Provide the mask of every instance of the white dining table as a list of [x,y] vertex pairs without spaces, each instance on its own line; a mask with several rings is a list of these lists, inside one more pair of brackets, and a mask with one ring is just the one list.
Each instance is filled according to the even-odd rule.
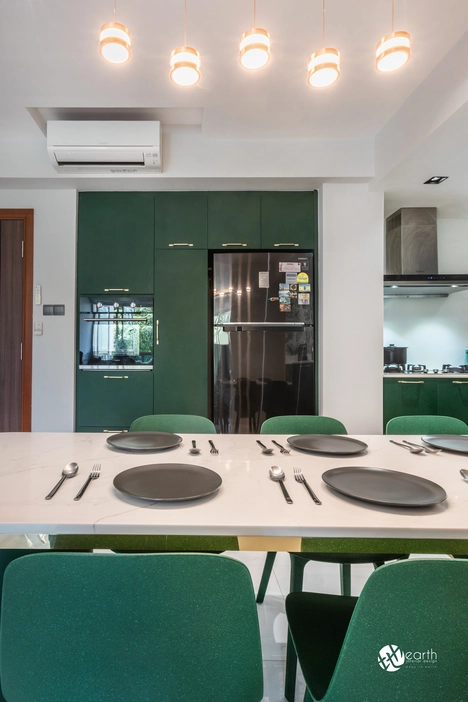
[[[58,547],[64,543],[71,548],[101,547],[154,548],[160,550],[241,550],[390,553],[439,553],[468,554],[468,485],[460,474],[460,469],[468,466],[468,455],[445,452],[437,454],[413,454],[391,443],[389,439],[420,442],[421,437],[354,436],[369,445],[365,452],[349,457],[307,453],[288,447],[288,435],[182,435],[182,442],[176,447],[160,451],[123,451],[111,447],[102,433],[1,433],[0,441],[0,535],[39,534],[57,535]],[[405,472],[434,481],[446,490],[447,500],[428,507],[397,507],[367,502],[339,494],[325,484],[321,475],[329,469],[344,466],[375,467]],[[162,463],[180,463],[206,467],[217,472],[222,478],[222,486],[211,496],[180,502],[154,502],[131,497],[116,490],[112,482],[121,471],[137,466]],[[64,466],[73,460],[80,465],[77,476],[66,481],[51,500],[45,500],[46,495],[59,479]],[[280,466],[286,474],[285,484],[294,503],[287,504],[279,485],[269,478],[269,467]],[[81,500],[73,500],[95,463],[101,464],[101,478],[92,481]],[[294,480],[293,467],[299,467],[322,503],[317,506],[302,484]],[[256,438],[275,449],[272,455],[263,455]],[[290,454],[282,454],[271,438],[291,449]],[[189,451],[193,439],[201,450],[200,455],[191,455]],[[209,439],[213,440],[219,451],[217,455],[210,454]]]

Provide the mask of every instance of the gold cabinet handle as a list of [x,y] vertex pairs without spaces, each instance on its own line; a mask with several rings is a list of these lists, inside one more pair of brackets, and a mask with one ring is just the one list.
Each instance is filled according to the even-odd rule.
[[246,247],[247,245],[246,243],[236,242],[232,242],[228,243],[224,243],[223,242],[222,247],[236,246],[237,247]]
[[195,245],[192,243],[171,243],[170,242],[169,247],[192,247]]
[[156,320],[156,337],[155,344],[158,345],[159,345],[159,320]]
[[127,288],[106,288],[105,287],[104,292],[129,292],[129,289]]
[[400,384],[424,384],[425,381],[412,381],[398,380],[397,382]]
[[459,381],[455,380],[451,382],[454,384],[459,384],[463,385],[464,384],[468,384],[468,381]]
[[104,429],[103,428],[102,433],[126,433],[129,431],[127,430],[114,430]]
[[128,379],[129,376],[126,375],[122,376],[112,376],[106,375],[105,374],[104,379]]
[[300,245],[297,243],[275,243],[274,246],[275,247],[287,246],[288,247],[297,247]]

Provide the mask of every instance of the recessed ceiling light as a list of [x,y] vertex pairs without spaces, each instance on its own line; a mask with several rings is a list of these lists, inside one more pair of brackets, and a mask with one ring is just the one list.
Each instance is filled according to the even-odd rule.
[[439,184],[443,182],[448,179],[448,176],[434,176],[423,183],[425,184]]

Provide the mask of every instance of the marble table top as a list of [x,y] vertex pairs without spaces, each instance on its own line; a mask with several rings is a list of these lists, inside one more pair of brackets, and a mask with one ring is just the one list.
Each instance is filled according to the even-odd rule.
[[[292,449],[290,455],[282,455],[277,447],[271,456],[262,455],[256,437],[273,448],[272,437],[287,447],[287,436],[221,435],[183,435],[183,442],[176,448],[155,452],[126,452],[112,449],[102,433],[1,433],[0,441],[0,534],[40,533],[55,534],[198,535],[237,536],[240,548],[263,551],[262,539],[268,538],[267,550],[302,550],[308,539],[384,539],[455,540],[468,540],[468,484],[462,479],[459,469],[468,466],[466,455],[450,453],[414,455],[389,442],[390,437],[377,435],[354,437],[368,443],[368,450],[363,454],[348,458],[309,454]],[[446,490],[448,497],[442,504],[421,508],[399,508],[368,503],[336,494],[320,478],[324,471],[339,466],[370,466],[403,471],[433,480]],[[179,503],[150,502],[122,495],[113,486],[113,478],[122,471],[138,465],[173,462],[205,466],[218,472],[223,482],[218,492],[208,497]],[[43,499],[60,477],[62,468],[72,460],[79,464],[79,475],[66,481],[50,501]],[[278,485],[267,477],[270,465],[280,465],[286,473],[285,483],[293,500],[292,506],[287,504]],[[101,478],[93,481],[80,502],[73,499],[95,463],[101,463]],[[299,467],[322,502],[321,507],[315,504],[304,487],[293,479],[293,466]],[[196,457],[188,452],[193,438],[202,450]],[[214,440],[220,454],[210,455],[209,438]],[[426,548],[417,551],[435,553],[437,549]],[[405,437],[417,442],[421,437]],[[440,545],[441,553],[448,547]]]

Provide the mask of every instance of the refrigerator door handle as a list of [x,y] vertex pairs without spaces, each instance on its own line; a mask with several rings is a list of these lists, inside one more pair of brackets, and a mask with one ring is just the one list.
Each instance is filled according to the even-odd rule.
[[257,329],[260,330],[279,331],[283,331],[287,330],[292,331],[300,331],[308,327],[313,327],[313,325],[302,322],[290,322],[292,323],[284,322],[231,322],[227,323],[216,323],[214,327],[222,327],[223,331],[249,331]]

